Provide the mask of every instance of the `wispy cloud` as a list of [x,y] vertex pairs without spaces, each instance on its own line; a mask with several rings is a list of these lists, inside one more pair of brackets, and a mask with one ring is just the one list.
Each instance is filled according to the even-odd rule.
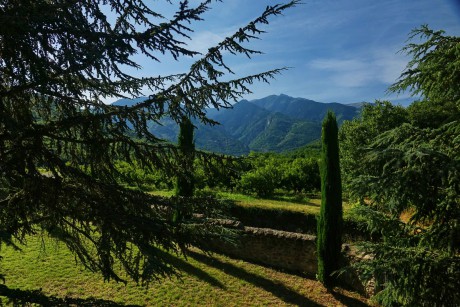
[[[260,98],[265,95],[279,93],[310,98],[325,102],[337,101],[343,102],[371,101],[378,99],[405,100],[406,96],[385,95],[385,91],[400,75],[409,59],[403,55],[397,53],[406,43],[409,31],[427,22],[433,29],[445,29],[450,36],[460,32],[460,23],[452,8],[453,0],[390,0],[380,1],[358,0],[307,0],[305,4],[286,11],[284,16],[270,17],[270,25],[260,25],[266,32],[259,39],[243,44],[252,49],[263,51],[265,55],[255,56],[250,60],[242,56],[235,56],[225,53],[225,61],[237,74],[225,78],[231,78],[259,72],[278,67],[294,67],[279,76],[269,85],[257,82],[250,86],[255,96],[246,98]],[[187,41],[188,48],[204,53],[256,17],[262,12],[265,6],[288,1],[280,0],[231,0],[224,2],[213,2],[212,9],[201,16],[206,20],[189,25],[196,31],[190,34],[193,40]],[[184,58],[174,62],[169,55],[160,56],[162,63],[138,60],[145,70],[132,72],[137,75],[166,74],[186,71],[196,59]],[[177,4],[166,6],[166,9],[177,8]],[[200,0],[191,0],[191,5],[196,5]]]
[[379,80],[386,84],[390,84],[395,82],[399,77],[405,68],[409,60],[405,55],[400,54],[396,54],[388,50],[379,50],[375,52],[374,57],[373,63],[376,69],[379,73]]
[[395,82],[407,64],[407,60],[402,54],[395,54],[388,50],[378,50],[367,55],[354,58],[322,58],[311,60],[307,65],[308,68],[320,71],[327,72],[336,87],[362,87],[374,83],[380,83],[388,85]]
[[356,59],[316,59],[310,62],[309,67],[316,70],[325,71],[329,72],[331,80],[336,84],[333,85],[340,87],[359,87],[363,86],[373,79],[373,75],[371,71],[369,71],[368,66],[364,61]]
[[208,49],[215,46],[220,42],[226,38],[225,34],[221,34],[214,32],[208,31],[204,31],[196,32],[191,36],[191,40],[187,44],[188,48],[192,50],[197,51],[203,54],[207,53]]

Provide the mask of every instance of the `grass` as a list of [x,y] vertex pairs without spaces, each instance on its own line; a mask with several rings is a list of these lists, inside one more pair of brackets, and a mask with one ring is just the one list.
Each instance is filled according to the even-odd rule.
[[313,214],[318,214],[321,201],[320,199],[314,199],[304,200],[306,199],[297,200],[293,198],[289,198],[285,196],[281,196],[270,199],[263,199],[241,194],[229,193],[223,192],[219,194],[222,198],[232,200],[237,204],[241,206],[249,207],[249,206],[262,208],[269,209],[279,209],[291,211],[308,213]]
[[[5,284],[8,290],[19,288],[18,292],[33,298],[39,297],[55,304],[73,299],[75,305],[98,306],[136,305],[143,306],[295,306],[366,306],[369,301],[355,293],[337,288],[333,292],[329,292],[316,280],[279,271],[269,268],[215,254],[210,256],[195,249],[191,249],[186,261],[182,256],[172,255],[170,260],[182,272],[180,277],[164,278],[146,288],[131,282],[127,284],[103,281],[101,276],[90,272],[75,263],[74,258],[66,248],[47,239],[43,240],[37,236],[29,238],[22,252],[15,251],[11,248],[2,246],[0,253],[3,257],[0,272],[5,275],[6,280]],[[2,292],[5,293],[5,286],[1,286]]]
[[[237,205],[245,207],[255,207],[267,209],[284,210],[304,213],[318,215],[320,210],[321,200],[321,195],[313,195],[308,198],[282,194],[277,195],[271,199],[266,199],[258,198],[248,195],[236,193],[224,192],[217,192],[217,197],[233,201]],[[168,197],[173,196],[174,192],[172,191],[152,191],[151,193],[159,196]],[[343,201],[344,217],[345,219],[349,218],[349,212],[353,205]]]

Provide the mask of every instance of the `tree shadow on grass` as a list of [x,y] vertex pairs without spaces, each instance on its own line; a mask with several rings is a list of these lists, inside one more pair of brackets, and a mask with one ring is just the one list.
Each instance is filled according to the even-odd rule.
[[221,289],[225,289],[225,286],[218,280],[206,272],[192,265],[186,261],[166,252],[162,252],[162,257],[166,262],[172,264],[179,272],[179,279],[180,277],[180,272],[184,272],[197,278],[213,286]]
[[[7,298],[7,304],[15,306],[25,306],[31,304],[37,304],[41,306],[85,306],[108,307],[128,306],[137,307],[141,305],[126,305],[107,300],[92,298],[92,297],[83,299],[79,298],[61,298],[54,296],[45,294],[40,290],[29,290],[11,289],[4,285],[0,285],[0,296],[3,296]],[[0,304],[2,307],[4,302],[0,300]]]
[[[318,199],[318,195],[312,194],[305,195],[287,194],[287,198],[285,194],[275,194],[272,196],[265,199],[271,200],[280,201],[282,202],[308,206],[316,207],[320,207],[320,204],[315,203],[310,200],[314,199]],[[265,198],[261,198],[259,199],[263,199]]]
[[347,296],[343,294],[333,290],[330,291],[330,292],[334,297],[336,299],[346,306],[357,307],[367,307],[370,306],[366,304],[359,300],[352,297]]
[[[46,294],[39,290],[30,290],[12,289],[4,285],[0,285],[0,297],[6,297],[6,302],[0,298],[0,306],[8,305],[19,306],[24,306],[32,304],[36,304],[42,306],[86,306],[107,307],[130,306],[141,306],[139,305],[127,305],[108,300],[93,298],[74,298],[66,297],[64,298]],[[176,256],[160,250],[164,259],[178,270],[178,276],[180,279],[180,273],[184,272],[212,285],[221,289],[225,289],[225,286],[221,282],[202,270],[195,267],[186,261]]]
[[282,284],[277,283],[271,280],[249,272],[243,269],[228,263],[225,263],[217,259],[191,251],[189,251],[188,256],[198,261],[222,271],[229,275],[248,282],[271,293],[285,302],[289,304],[293,304],[299,306],[322,306]]

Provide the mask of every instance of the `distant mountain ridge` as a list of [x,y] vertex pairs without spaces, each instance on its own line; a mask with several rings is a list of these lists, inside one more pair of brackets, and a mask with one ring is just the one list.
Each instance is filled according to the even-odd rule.
[[[346,105],[338,103],[323,103],[303,98],[295,98],[282,94],[254,100],[242,100],[236,103],[233,108],[220,110],[209,109],[207,113],[210,118],[220,123],[220,125],[212,126],[207,126],[195,121],[196,130],[195,137],[196,147],[200,149],[220,153],[235,155],[244,155],[251,151],[264,152],[272,151],[279,152],[296,149],[320,138],[321,132],[321,122],[328,110],[332,110],[336,115],[339,122],[353,119],[359,112],[361,104],[351,105]],[[150,123],[150,131],[159,137],[176,143],[178,127],[172,120],[165,118],[161,125]],[[117,105],[132,105],[142,101],[147,98],[138,98],[134,100],[119,100],[113,103]]]
[[293,118],[314,121],[322,121],[328,110],[332,110],[336,115],[338,121],[349,120],[356,116],[357,108],[353,105],[347,105],[334,102],[335,103],[324,103],[302,98],[295,98],[283,94],[279,95],[272,95],[261,99],[253,100],[250,102],[262,107],[267,110],[274,112],[279,112]]

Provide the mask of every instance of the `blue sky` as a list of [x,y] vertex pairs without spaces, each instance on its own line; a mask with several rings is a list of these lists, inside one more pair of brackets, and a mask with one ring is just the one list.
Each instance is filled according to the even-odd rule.
[[[434,30],[444,29],[447,35],[460,36],[460,6],[456,0],[305,0],[303,4],[285,12],[284,16],[271,18],[271,24],[262,27],[268,32],[262,35],[260,40],[246,45],[265,52],[249,60],[243,56],[234,57],[228,54],[228,60],[236,73],[236,77],[281,67],[291,67],[268,85],[260,83],[252,85],[253,94],[247,95],[244,99],[254,99],[281,93],[296,97],[302,97],[322,102],[332,102],[349,103],[382,99],[404,104],[412,100],[408,95],[387,95],[384,90],[399,77],[409,59],[405,55],[398,52],[405,44],[411,30],[423,24],[427,24]],[[191,25],[195,32],[191,34],[192,38],[188,47],[203,52],[259,15],[267,5],[272,5],[283,1],[261,0],[225,0],[221,3],[215,2],[212,9],[202,16],[206,20]],[[139,57],[143,70],[135,72],[139,75],[160,75],[186,71],[192,62],[188,60],[175,61],[167,57],[162,57],[162,63],[149,62]],[[154,3],[167,15],[175,7],[159,1]],[[199,1],[192,0],[191,5]]]

